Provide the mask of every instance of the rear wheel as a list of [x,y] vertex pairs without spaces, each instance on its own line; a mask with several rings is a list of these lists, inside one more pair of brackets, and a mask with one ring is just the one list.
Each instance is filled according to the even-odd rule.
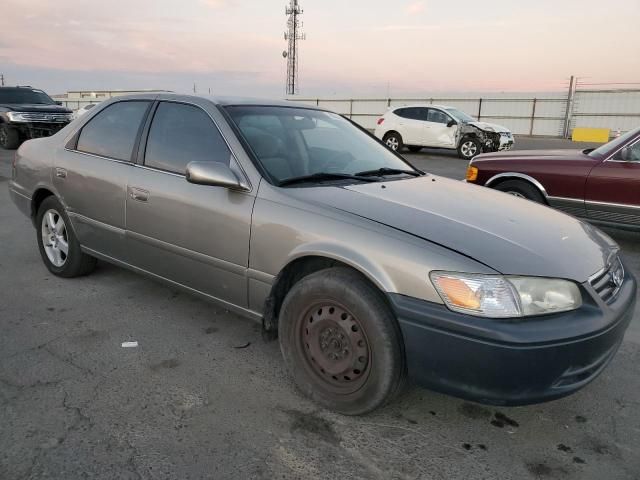
[[480,143],[477,139],[470,137],[465,137],[460,143],[457,150],[460,157],[466,160],[470,160],[482,152],[482,147]]
[[279,341],[285,362],[298,388],[315,401],[328,409],[349,415],[365,414],[388,402],[399,389],[405,374],[405,364],[402,340],[396,319],[380,293],[358,273],[346,268],[339,267],[320,271],[305,277],[293,286],[285,298],[280,314],[279,329]]
[[517,197],[524,198],[535,202],[544,204],[545,202],[544,198],[537,188],[525,181],[519,180],[507,180],[497,185],[495,189],[512,195]]
[[394,151],[400,152],[404,146],[402,138],[400,134],[396,132],[391,132],[384,135],[383,141],[387,146],[389,148]]
[[39,207],[36,220],[37,230],[37,240],[41,256],[46,266],[50,272],[58,276],[69,278],[88,274],[95,268],[96,259],[82,252],[80,245],[73,231],[68,217],[61,203],[53,196],[48,196]]
[[20,144],[20,139],[19,134],[17,130],[3,123],[0,127],[0,147],[10,150],[16,149]]

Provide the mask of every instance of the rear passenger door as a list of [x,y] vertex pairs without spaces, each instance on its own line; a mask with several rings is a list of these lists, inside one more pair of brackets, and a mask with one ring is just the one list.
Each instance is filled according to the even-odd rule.
[[426,108],[416,107],[404,107],[394,111],[394,114],[399,117],[398,121],[399,131],[403,139],[404,145],[412,145],[419,146],[424,145],[424,132],[426,116]]
[[253,192],[232,191],[223,187],[189,184],[185,177],[186,165],[192,161],[225,163],[235,170],[238,177],[243,175],[225,140],[206,109],[214,107],[203,100],[200,105],[165,101],[159,103],[145,130],[146,141],[141,147],[138,165],[132,169],[128,184],[127,209],[127,242],[131,264],[146,271],[219,299],[243,307],[247,305],[247,287],[246,272],[248,261],[251,217],[255,196]]
[[126,185],[132,169],[140,131],[152,101],[122,101],[111,104],[99,112],[84,125],[55,160],[53,174],[53,182],[65,206],[79,240],[83,247],[114,258],[121,259],[125,256],[125,215]]

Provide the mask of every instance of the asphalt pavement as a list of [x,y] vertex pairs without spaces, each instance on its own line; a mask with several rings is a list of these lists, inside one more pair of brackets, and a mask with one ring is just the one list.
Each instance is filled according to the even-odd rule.
[[[264,343],[257,324],[197,299],[103,262],[91,276],[66,281],[49,274],[38,255],[35,229],[11,203],[6,189],[12,153],[0,151],[0,291],[0,479],[250,479],[292,478],[311,479],[530,479],[638,479],[640,475],[640,321],[637,314],[617,356],[597,380],[573,396],[546,404],[513,408],[498,408],[479,405],[411,386],[393,404],[365,417],[346,417],[323,410],[297,393],[285,371],[276,342]],[[429,151],[409,156],[420,168],[455,178],[462,178],[467,164],[449,153]],[[608,230],[620,243],[633,273],[640,274],[639,234]],[[557,142],[539,139],[530,141],[539,149]],[[138,341],[138,347],[122,348],[126,341]]]

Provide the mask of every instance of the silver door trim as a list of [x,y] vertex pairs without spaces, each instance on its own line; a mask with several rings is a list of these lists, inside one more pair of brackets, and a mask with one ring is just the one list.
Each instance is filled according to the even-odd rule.
[[507,178],[509,177],[522,179],[528,181],[538,188],[545,198],[549,197],[543,185],[539,181],[532,177],[528,175],[520,173],[514,172],[506,172],[495,175],[485,182],[484,186],[489,187],[498,179],[503,178]]
[[99,155],[91,153],[78,150],[70,149],[65,146],[64,149],[65,151],[78,154],[89,156],[116,163],[123,164],[131,166],[136,165],[130,161],[126,161],[109,157]]
[[225,271],[244,277],[247,275],[247,267],[229,262],[198,252],[150,237],[127,229],[126,236],[160,249],[187,258],[203,263],[208,264]]
[[72,211],[65,211],[69,217],[73,220],[74,219],[80,222],[99,228],[124,236],[125,234],[125,230],[85,216]]
[[122,267],[154,279],[159,280],[170,285],[184,290],[220,305],[235,313],[245,317],[259,322],[262,318],[261,314],[257,312],[237,305],[175,281],[140,268],[118,259],[109,256],[89,248],[82,246],[81,248],[84,252],[108,262]]
[[589,200],[585,200],[585,204],[589,205],[598,206],[603,206],[612,208],[616,208],[622,210],[620,213],[625,213],[624,210],[638,210],[640,213],[640,206],[635,205],[618,203]]
[[249,268],[247,271],[247,278],[255,280],[268,284],[272,284],[275,278],[275,276],[267,273]]

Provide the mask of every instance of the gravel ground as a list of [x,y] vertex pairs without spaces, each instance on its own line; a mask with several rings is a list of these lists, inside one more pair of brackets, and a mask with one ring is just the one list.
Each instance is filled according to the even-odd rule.
[[[637,314],[618,354],[598,380],[571,397],[541,405],[513,408],[486,407],[410,386],[395,403],[371,415],[352,419],[324,411],[298,394],[285,373],[277,344],[262,342],[258,325],[212,305],[102,262],[92,276],[67,281],[48,274],[38,255],[34,228],[11,204],[6,187],[12,153],[0,151],[0,242],[5,252],[0,261],[0,479],[69,479],[326,478],[383,479],[502,478],[640,479],[640,328]],[[422,169],[461,179],[467,163],[441,152],[432,151],[410,156]],[[635,275],[640,274],[640,235],[610,230],[621,245]],[[521,140],[518,147],[556,146],[557,140]],[[138,348],[121,348],[124,341],[138,341]]]

